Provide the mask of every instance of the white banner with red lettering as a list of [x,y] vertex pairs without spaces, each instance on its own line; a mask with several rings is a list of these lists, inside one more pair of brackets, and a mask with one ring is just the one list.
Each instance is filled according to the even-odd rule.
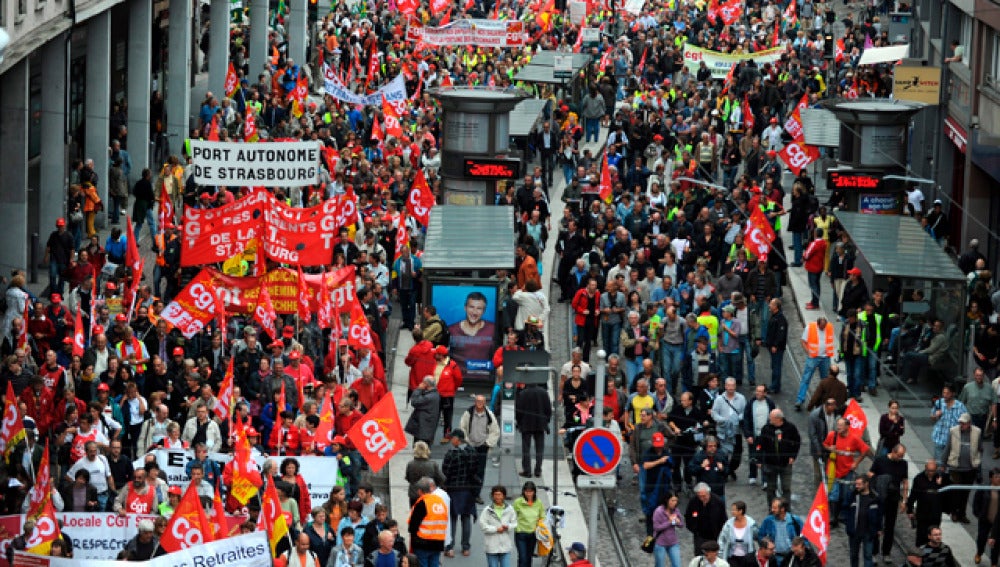
[[[121,516],[115,513],[95,512],[71,512],[55,514],[63,525],[60,531],[72,540],[74,549],[74,557],[72,565],[91,564],[79,560],[114,560],[117,555],[138,532],[138,522],[143,519],[156,517],[132,514]],[[8,538],[22,532],[23,515],[0,516],[0,533],[6,533]],[[228,527],[231,531],[235,526],[246,520],[246,516],[227,516]],[[10,544],[8,540],[0,543],[0,565],[7,565],[6,547]],[[173,566],[181,563],[169,563]]]
[[782,47],[774,48],[758,52],[746,54],[731,54],[711,50],[686,43],[683,49],[684,63],[691,73],[696,73],[703,60],[711,73],[713,79],[725,79],[734,64],[744,60],[753,60],[759,68],[765,63],[774,63],[780,60],[781,56],[786,50]]
[[454,45],[476,45],[482,47],[520,47],[525,45],[526,36],[524,23],[520,21],[513,21],[478,19],[462,19],[440,27],[428,27],[411,24],[407,30],[407,39],[411,41],[420,42],[433,46]]
[[123,565],[143,567],[269,567],[272,563],[271,553],[266,533],[259,531],[194,546],[146,561],[131,562],[125,563],[106,558],[92,558],[82,555],[78,548],[74,548],[74,555],[72,559],[34,555],[22,552],[16,552],[14,565],[18,567],[122,567]]
[[[327,500],[338,477],[338,462],[335,457],[317,456],[296,456],[300,466],[300,473],[305,481],[315,506]],[[185,486],[190,481],[185,470],[186,465],[193,457],[193,450],[165,449],[158,449],[149,453],[155,455],[158,464],[168,484]],[[208,456],[222,467],[231,459],[233,455],[211,452]],[[260,470],[267,457],[253,450],[252,457]],[[144,463],[144,456],[134,461],[133,466],[140,469]],[[281,457],[275,457],[280,464]]]

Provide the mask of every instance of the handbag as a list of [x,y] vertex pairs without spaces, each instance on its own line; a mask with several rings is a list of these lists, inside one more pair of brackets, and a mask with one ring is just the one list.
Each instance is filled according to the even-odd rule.
[[643,552],[650,554],[654,552],[656,544],[656,540],[661,532],[656,530],[653,535],[647,536],[643,541],[640,547]]
[[994,435],[995,417],[992,412],[990,412],[982,433],[983,439],[992,439]]

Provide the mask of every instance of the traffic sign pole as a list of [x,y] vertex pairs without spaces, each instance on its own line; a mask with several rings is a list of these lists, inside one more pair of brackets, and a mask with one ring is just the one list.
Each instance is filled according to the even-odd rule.
[[[597,357],[595,384],[595,399],[592,414],[595,426],[603,426],[603,399],[605,390],[606,370],[606,354],[605,350],[598,350]],[[599,512],[598,489],[593,489],[591,493],[588,527],[588,549],[597,550]]]

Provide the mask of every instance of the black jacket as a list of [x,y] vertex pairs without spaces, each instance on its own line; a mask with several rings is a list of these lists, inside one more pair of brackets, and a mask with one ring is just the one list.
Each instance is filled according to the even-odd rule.
[[536,385],[529,385],[517,395],[515,413],[517,428],[523,433],[548,432],[551,421],[552,411],[552,405],[545,389]]
[[944,510],[947,493],[941,493],[937,491],[948,484],[947,479],[939,473],[932,478],[928,478],[927,474],[922,471],[914,477],[906,503],[907,513],[915,513],[917,520],[922,523],[936,524],[940,523],[941,516]]
[[801,439],[797,427],[786,419],[781,427],[776,427],[770,422],[762,428],[759,437],[754,440],[762,463],[766,465],[783,466],[787,465],[790,459],[797,458],[801,445]]
[[783,564],[784,567],[821,567],[821,563],[817,555],[808,545],[805,549],[805,553],[802,559],[797,558],[792,552],[787,555]]
[[783,313],[779,311],[778,313],[772,314],[769,320],[765,335],[764,345],[768,347],[776,347],[779,351],[783,351],[787,348],[788,328],[788,322]]
[[685,525],[692,534],[703,539],[716,540],[727,520],[726,506],[718,496],[712,493],[706,505],[697,497],[691,498],[685,510]]

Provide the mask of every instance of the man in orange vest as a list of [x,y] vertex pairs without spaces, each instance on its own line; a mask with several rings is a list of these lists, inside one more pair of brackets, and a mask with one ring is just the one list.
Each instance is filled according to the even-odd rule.
[[418,498],[411,510],[408,522],[412,550],[417,556],[422,567],[440,567],[440,556],[445,546],[445,541],[448,528],[449,515],[446,503],[442,497],[434,493],[431,479],[424,477],[416,483]]
[[808,323],[805,328],[801,337],[801,345],[807,356],[795,406],[797,411],[801,411],[801,406],[805,400],[810,381],[815,371],[819,369],[820,377],[825,377],[829,373],[831,361],[834,355],[834,340],[835,330],[833,325],[829,324],[825,317],[819,317],[817,321]]

